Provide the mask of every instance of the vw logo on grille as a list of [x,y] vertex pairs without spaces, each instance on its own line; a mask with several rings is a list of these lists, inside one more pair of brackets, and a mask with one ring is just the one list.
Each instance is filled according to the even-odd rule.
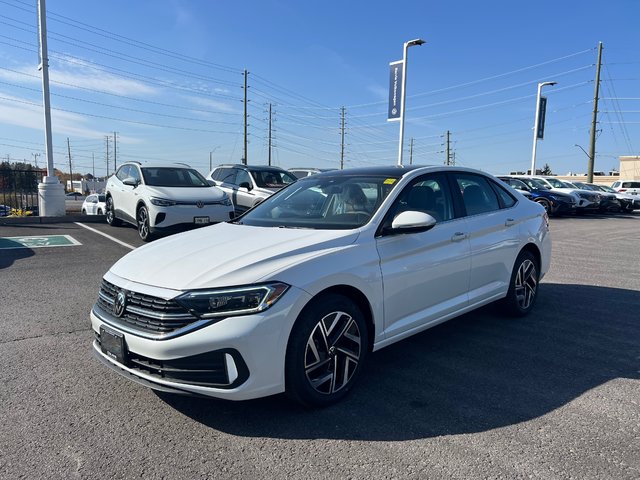
[[127,299],[125,291],[120,290],[115,299],[113,307],[113,312],[116,317],[122,317],[126,309],[126,303]]
[[204,202],[202,201],[197,201],[196,204],[197,208],[203,208],[204,206]]

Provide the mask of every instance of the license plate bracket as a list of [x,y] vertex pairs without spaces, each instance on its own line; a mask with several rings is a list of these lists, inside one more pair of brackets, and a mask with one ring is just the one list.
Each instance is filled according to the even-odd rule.
[[207,216],[196,216],[198,217],[194,217],[194,224],[198,225],[202,225],[209,224],[210,222],[210,218]]
[[101,325],[100,330],[100,337],[101,349],[103,353],[113,360],[121,364],[126,365],[126,350],[124,336],[123,334],[107,328]]

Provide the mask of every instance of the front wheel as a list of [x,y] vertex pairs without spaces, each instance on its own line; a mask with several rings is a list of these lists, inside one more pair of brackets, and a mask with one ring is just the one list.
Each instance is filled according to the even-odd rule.
[[120,220],[116,218],[115,211],[114,203],[112,198],[110,195],[106,200],[106,220],[109,225],[114,226],[118,226],[121,224]]
[[548,215],[551,215],[551,205],[549,201],[547,199],[543,198],[539,198],[535,200],[535,201],[544,207],[545,210]]
[[136,217],[137,223],[138,232],[140,237],[143,241],[147,242],[152,240],[152,235],[150,231],[149,220],[149,216],[147,208],[148,207],[142,206],[138,208]]
[[285,366],[286,392],[292,399],[306,406],[327,406],[340,400],[350,391],[362,369],[368,350],[368,332],[364,317],[360,310],[349,298],[335,294],[329,294],[316,299],[302,312],[293,328],[288,345]]
[[528,251],[522,251],[517,257],[511,277],[507,295],[502,301],[502,305],[506,313],[511,316],[520,317],[527,315],[533,308],[537,295],[538,287],[539,273],[536,259],[532,253]]

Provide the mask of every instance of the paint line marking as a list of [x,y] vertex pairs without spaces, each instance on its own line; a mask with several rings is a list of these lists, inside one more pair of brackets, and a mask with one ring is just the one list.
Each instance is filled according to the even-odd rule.
[[52,247],[77,246],[82,244],[74,238],[69,235],[48,235],[44,236],[39,236],[6,237],[0,237],[0,250],[17,249],[47,248]]
[[75,224],[100,235],[112,241],[132,250],[136,249],[136,247],[126,243],[118,239],[98,230],[90,227],[82,223],[78,222],[74,222]]

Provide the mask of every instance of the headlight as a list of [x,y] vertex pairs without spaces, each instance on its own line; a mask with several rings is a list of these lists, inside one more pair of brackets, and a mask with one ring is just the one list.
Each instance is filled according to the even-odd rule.
[[153,197],[150,200],[151,203],[156,206],[171,206],[176,205],[176,201],[161,198]]
[[289,285],[282,283],[270,283],[261,285],[223,289],[217,289],[202,291],[190,291],[176,298],[174,300],[202,318],[210,318],[223,316],[242,315],[260,312],[270,308],[288,289]]

